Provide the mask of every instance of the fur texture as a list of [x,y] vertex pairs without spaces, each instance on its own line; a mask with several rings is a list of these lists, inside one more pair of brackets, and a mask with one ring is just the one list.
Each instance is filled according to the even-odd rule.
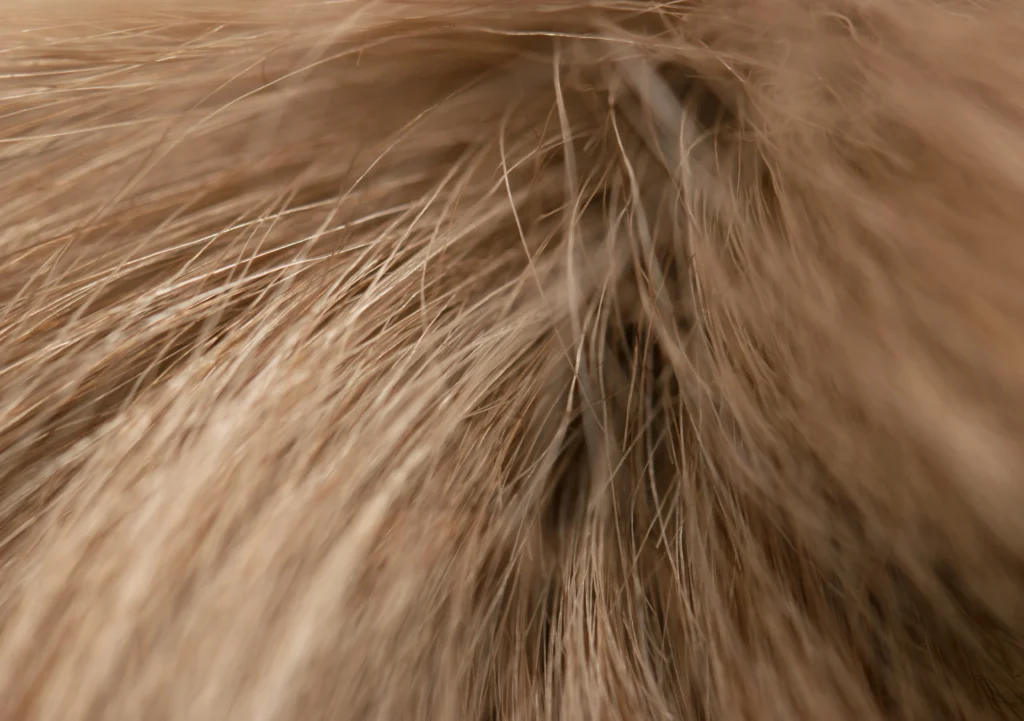
[[327,719],[685,719],[689,721],[1000,721],[1024,714],[1024,53],[1024,6],[1012,0],[525,0],[173,1],[7,0],[0,38],[0,718],[21,721],[281,721]]

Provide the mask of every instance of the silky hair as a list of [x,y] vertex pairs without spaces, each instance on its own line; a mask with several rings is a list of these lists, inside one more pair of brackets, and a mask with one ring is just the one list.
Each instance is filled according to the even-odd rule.
[[1004,721],[1024,715],[1024,6],[1009,0],[306,0],[5,0],[0,34],[0,718],[11,721],[619,720],[752,721]]

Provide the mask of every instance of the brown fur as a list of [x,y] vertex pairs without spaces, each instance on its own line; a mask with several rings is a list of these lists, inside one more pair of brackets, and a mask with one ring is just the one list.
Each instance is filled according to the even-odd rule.
[[0,38],[0,718],[21,721],[383,719],[677,719],[717,721],[1013,720],[1024,713],[1024,96],[1024,8],[1008,0],[591,0],[353,0],[349,2],[9,0]]

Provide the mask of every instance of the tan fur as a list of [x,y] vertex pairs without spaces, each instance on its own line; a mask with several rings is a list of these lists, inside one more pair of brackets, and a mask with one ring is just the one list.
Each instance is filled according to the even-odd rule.
[[399,719],[683,719],[695,721],[844,721],[1020,718],[1024,698],[1024,8],[1008,0],[592,0],[351,0],[347,2],[9,0],[0,32],[0,719],[27,721]]

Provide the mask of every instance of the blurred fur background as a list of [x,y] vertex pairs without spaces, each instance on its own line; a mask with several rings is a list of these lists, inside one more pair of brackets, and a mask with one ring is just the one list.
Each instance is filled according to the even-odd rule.
[[289,721],[302,719],[814,721],[1004,720],[1024,715],[1024,8],[1016,0],[321,0],[4,0],[0,26],[0,718],[16,721]]

